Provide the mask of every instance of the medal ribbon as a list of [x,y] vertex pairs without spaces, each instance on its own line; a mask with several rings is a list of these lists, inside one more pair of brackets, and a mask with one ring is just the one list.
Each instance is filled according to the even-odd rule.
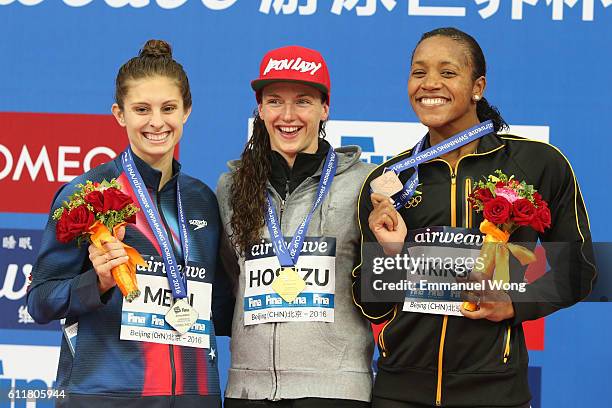
[[288,247],[284,239],[274,205],[269,192],[267,192],[266,224],[278,259],[282,267],[294,267],[297,261],[304,242],[304,238],[313,215],[317,207],[322,203],[329,191],[332,182],[335,176],[337,167],[337,155],[330,146],[324,165],[323,172],[320,179],[316,198],[310,211],[298,227]]
[[[161,250],[166,273],[174,299],[186,298],[187,294],[186,288],[187,284],[185,276],[178,271],[178,267],[171,243],[167,234],[156,206],[155,206],[140,174],[134,162],[130,147],[123,153],[121,162],[124,171],[146,217],[148,223],[158,243]],[[179,224],[181,232],[181,243],[186,266],[189,252],[189,242],[186,223],[183,210],[180,192],[180,186],[177,178],[177,203],[179,219]]]
[[459,133],[444,141],[421,152],[426,136],[419,140],[411,156],[384,170],[387,171],[392,170],[398,175],[403,171],[414,167],[416,172],[408,179],[398,197],[395,201],[393,205],[398,210],[407,204],[414,194],[419,183],[418,172],[418,165],[422,162],[434,159],[465,145],[486,135],[494,131],[492,120],[488,120]]

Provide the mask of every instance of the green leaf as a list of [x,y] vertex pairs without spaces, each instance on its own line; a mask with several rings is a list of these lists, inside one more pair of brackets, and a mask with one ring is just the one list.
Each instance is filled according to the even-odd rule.
[[54,212],[52,218],[55,220],[59,220],[61,217],[64,211],[64,208],[62,207],[58,207]]

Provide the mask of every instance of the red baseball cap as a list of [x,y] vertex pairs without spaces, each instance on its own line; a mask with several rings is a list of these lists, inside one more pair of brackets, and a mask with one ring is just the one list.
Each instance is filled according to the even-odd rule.
[[274,82],[286,81],[291,82],[298,82],[313,86],[318,89],[325,95],[329,104],[330,84],[330,79],[328,69],[324,59],[319,52],[311,49],[299,46],[287,46],[281,48],[275,49],[268,52],[261,61],[259,78],[252,81],[251,86],[256,93],[256,97],[259,103],[261,100],[261,90],[267,85]]

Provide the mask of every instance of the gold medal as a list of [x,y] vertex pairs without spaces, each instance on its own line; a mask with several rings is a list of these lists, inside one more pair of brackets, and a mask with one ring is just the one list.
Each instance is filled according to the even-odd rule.
[[198,318],[198,312],[189,304],[185,298],[182,298],[175,301],[174,305],[169,310],[165,317],[166,322],[176,330],[181,335],[185,334],[191,328]]
[[274,280],[271,286],[276,293],[280,295],[282,299],[289,303],[293,302],[296,298],[305,288],[306,284],[294,268],[284,267]]
[[370,187],[374,193],[382,194],[386,196],[390,197],[399,192],[403,190],[403,185],[398,177],[394,171],[387,171],[370,182]]

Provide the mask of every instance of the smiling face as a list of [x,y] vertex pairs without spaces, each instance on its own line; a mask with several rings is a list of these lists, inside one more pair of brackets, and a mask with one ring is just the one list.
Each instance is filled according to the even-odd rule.
[[476,111],[476,101],[474,96],[482,97],[487,82],[483,76],[473,80],[472,67],[469,54],[462,43],[446,36],[434,36],[424,40],[419,44],[414,52],[408,84],[408,95],[413,109],[423,124],[429,127],[431,133],[436,133],[443,137],[448,137],[479,123]]
[[299,152],[315,153],[318,147],[319,125],[321,121],[327,120],[329,112],[329,105],[323,102],[322,93],[314,87],[300,83],[286,82],[277,82],[266,86],[262,91],[262,100],[258,107],[260,117],[264,122],[270,138],[271,148],[281,154],[287,161],[292,166],[296,156]]
[[183,126],[191,112],[191,108],[185,109],[180,89],[176,81],[170,78],[162,76],[155,76],[128,81],[128,91],[123,101],[123,110],[115,103],[112,108],[113,113],[120,125],[126,128],[130,145],[135,154],[152,166],[161,170],[160,166],[171,166],[174,148],[181,138],[183,130]]

